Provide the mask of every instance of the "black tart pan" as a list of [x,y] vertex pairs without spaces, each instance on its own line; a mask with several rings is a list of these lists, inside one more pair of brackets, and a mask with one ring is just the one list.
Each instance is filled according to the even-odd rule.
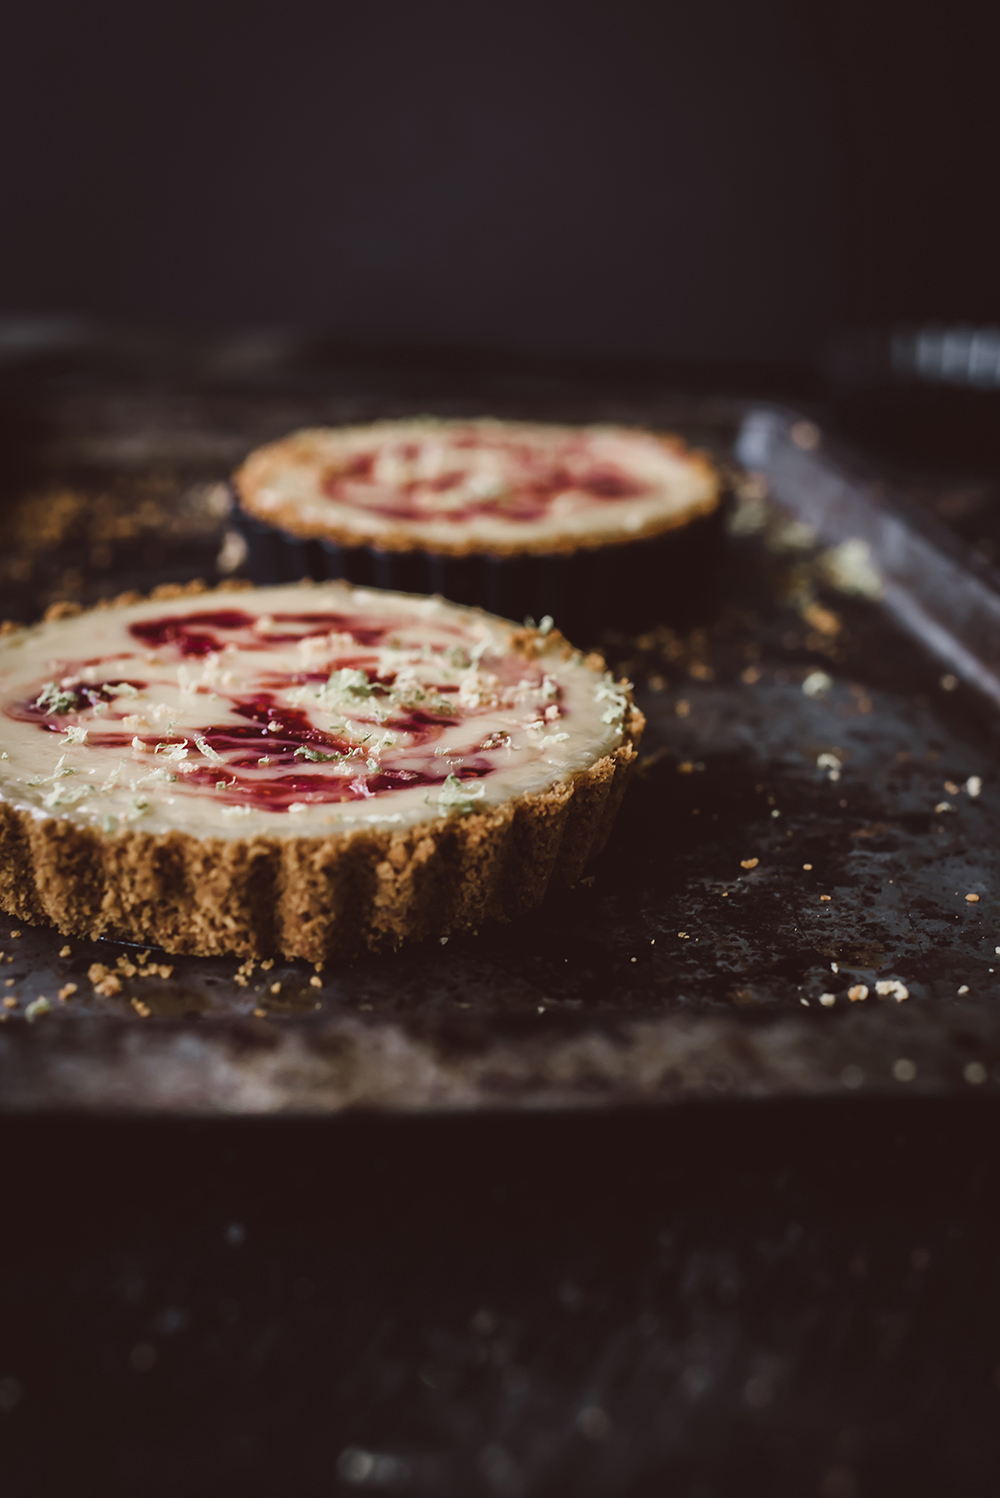
[[418,593],[439,594],[453,602],[480,607],[503,618],[541,620],[548,615],[571,640],[589,644],[607,629],[639,630],[654,622],[687,623],[697,620],[711,603],[723,537],[722,508],[657,537],[561,554],[500,556],[482,553],[455,556],[418,550],[392,551],[363,546],[345,547],[331,541],[298,537],[249,515],[234,500],[233,521],[247,544],[246,573],[257,585],[276,584],[307,578],[317,581],[344,579],[358,585]]

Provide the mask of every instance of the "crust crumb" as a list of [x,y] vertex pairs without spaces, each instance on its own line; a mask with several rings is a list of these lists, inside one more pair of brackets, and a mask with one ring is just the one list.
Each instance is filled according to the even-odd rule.
[[50,622],[77,616],[83,612],[82,604],[69,600],[61,600],[50,605],[43,615],[43,622]]
[[203,593],[208,589],[203,579],[195,579],[185,584],[169,583],[161,584],[153,588],[149,596],[151,600],[160,601],[174,600],[187,596]]
[[106,965],[99,963],[93,963],[88,970],[88,978],[94,987],[95,991],[106,997],[112,997],[122,992],[122,982],[120,977],[109,969]]

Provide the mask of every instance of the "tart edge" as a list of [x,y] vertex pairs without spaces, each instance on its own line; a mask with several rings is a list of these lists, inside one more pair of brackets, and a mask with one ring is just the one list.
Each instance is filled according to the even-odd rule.
[[[585,769],[543,791],[515,797],[488,811],[434,818],[398,832],[373,828],[313,837],[200,838],[179,830],[155,834],[136,829],[110,836],[66,818],[43,817],[0,799],[0,909],[22,922],[53,924],[60,934],[136,942],[187,955],[302,958],[317,962],[400,946],[400,942],[473,930],[486,920],[506,920],[538,905],[552,882],[571,885],[606,844],[646,721],[629,696],[620,745]],[[154,589],[153,598],[176,598],[210,591],[199,583]],[[65,617],[78,609],[56,604],[45,617]],[[136,594],[125,594],[104,607],[140,602]],[[511,640],[512,647],[530,649],[530,640]],[[587,662],[603,670],[599,656]]]
[[710,483],[710,492],[691,500],[674,513],[654,519],[634,531],[625,531],[622,526],[611,526],[576,537],[548,537],[543,541],[461,540],[428,542],[405,527],[376,532],[360,524],[356,526],[304,522],[296,512],[297,508],[290,500],[267,512],[253,504],[254,487],[265,481],[268,468],[281,459],[284,448],[312,430],[307,428],[254,450],[232,474],[231,485],[238,506],[252,519],[301,540],[317,540],[348,548],[363,547],[393,553],[418,551],[436,555],[456,557],[478,555],[509,558],[527,555],[568,555],[610,546],[623,546],[660,537],[715,512],[720,503],[721,483],[719,472],[705,453],[688,447],[681,438],[654,433],[650,434],[682,456]]

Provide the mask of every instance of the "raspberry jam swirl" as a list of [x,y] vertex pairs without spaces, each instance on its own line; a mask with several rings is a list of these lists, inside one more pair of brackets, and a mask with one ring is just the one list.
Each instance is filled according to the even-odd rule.
[[[384,803],[428,815],[467,812],[494,799],[486,793],[492,779],[531,786],[557,777],[574,733],[574,717],[612,727],[622,693],[564,651],[549,651],[540,637],[533,650],[516,649],[513,626],[434,600],[361,593],[333,584],[324,590],[272,589],[221,602],[139,606],[87,617],[101,638],[79,658],[49,654],[50,675],[5,700],[6,738],[34,733],[36,773],[19,778],[45,812],[124,821],[198,801],[233,819],[259,813],[296,817],[315,809]],[[88,625],[66,621],[45,629],[81,644]]]
[[328,498],[406,522],[440,518],[462,525],[477,515],[510,521],[538,521],[551,512],[555,516],[644,496],[650,485],[634,471],[621,447],[586,431],[555,429],[546,434],[482,423],[431,428],[424,436],[407,430],[348,448],[341,459],[328,465],[321,479],[322,491]]
[[572,543],[596,544],[670,528],[714,509],[718,499],[718,478],[704,457],[687,449],[678,438],[613,426],[572,427],[482,419],[453,421],[423,419],[379,422],[369,426],[304,430],[254,451],[233,478],[240,503],[251,515],[296,535],[313,535],[346,544],[383,542],[390,551],[417,545],[459,552],[477,548],[558,549]]

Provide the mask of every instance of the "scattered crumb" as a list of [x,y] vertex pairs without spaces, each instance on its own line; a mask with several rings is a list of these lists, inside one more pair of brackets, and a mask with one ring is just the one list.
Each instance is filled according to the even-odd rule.
[[448,936],[444,936],[439,939],[441,946],[447,944],[448,940]]
[[964,787],[968,795],[972,798],[978,797],[982,789],[982,782],[980,777],[976,776],[970,776],[967,780]]
[[820,670],[816,670],[808,674],[802,684],[802,692],[812,698],[818,698],[824,696],[833,688],[834,682],[828,673]]
[[3,1007],[6,1009],[11,1009],[15,1008],[18,1002],[17,998],[12,996],[8,996],[3,999]]
[[141,965],[147,962],[150,955],[150,948],[137,955],[136,962]]
[[956,690],[959,684],[956,676],[950,673],[945,673],[940,679],[940,685],[943,690],[950,692]]
[[971,892],[966,894],[965,898],[968,903],[978,903],[981,897],[975,893]]
[[588,875],[579,881],[580,884],[588,888],[592,888],[595,882],[596,875]]
[[966,1065],[963,1071],[964,1080],[968,1083],[974,1085],[980,1085],[985,1082],[987,1078],[987,1074],[985,1066],[981,1063],[977,1061],[972,1061]]
[[959,987],[957,991],[959,995],[967,994],[970,990],[968,985],[963,984]]
[[132,1006],[139,1015],[144,1018],[148,1018],[151,1014],[151,1010],[149,1006],[137,998],[133,997],[130,1002]]
[[241,972],[237,972],[234,976],[234,981],[237,986],[246,987],[248,983],[247,977]]
[[763,673],[759,667],[755,665],[749,665],[741,674],[741,681],[745,684],[750,686],[754,685],[760,680]]
[[690,714],[690,704],[687,700],[681,699],[675,705],[675,712],[678,717],[685,718]]
[[107,997],[119,994],[122,989],[122,982],[120,977],[103,964],[93,963],[88,970],[88,977],[97,992]]
[[848,997],[851,1002],[863,1001],[868,997],[869,991],[868,986],[863,984],[858,984],[851,987],[848,992]]
[[945,791],[950,795],[955,795],[959,794],[960,787],[954,782],[950,780],[946,780],[943,784]]
[[71,949],[69,945],[64,945],[60,950],[58,954],[60,958],[67,958],[71,956]]
[[10,933],[11,939],[17,939],[21,937],[22,933],[20,930],[15,930]]
[[827,992],[819,995],[819,1003],[825,1007],[830,1007],[834,1005],[836,1001],[836,996],[832,993]]
[[802,867],[804,871],[812,871],[813,867],[812,863],[803,863]]
[[835,961],[831,961],[830,965],[831,971],[835,973],[839,973],[839,963]]
[[74,983],[68,983],[61,988],[58,993],[59,1000],[63,1002],[78,991],[78,985]]
[[317,988],[322,988],[322,980],[317,976],[315,975],[310,978],[310,986]]
[[253,1011],[254,1017],[262,1018],[262,1019],[267,1017],[267,1013],[265,1009],[257,1007]]
[[917,1074],[917,1068],[914,1062],[907,1058],[899,1058],[893,1065],[892,1071],[895,1080],[905,1083],[914,1080]]
[[678,938],[685,939],[689,939],[688,933],[682,931],[678,931],[677,934]]
[[262,971],[270,971],[274,965],[274,959],[268,959],[260,963]]
[[820,895],[819,899],[821,903],[827,903],[831,901],[832,897],[828,895]]
[[270,986],[270,991],[272,994],[276,994],[280,992],[281,988],[281,982],[277,981]]
[[[5,986],[11,987],[15,984],[16,980],[13,978],[9,978],[5,980]],[[997,950],[1000,951],[1000,949]]]
[[755,857],[741,861],[741,867],[745,870],[749,870],[757,867],[759,863],[759,857]]
[[903,983],[898,980],[891,979],[889,980],[881,980],[876,983],[876,993],[881,997],[895,997],[898,1003],[910,998],[909,991]]
[[132,977],[136,975],[137,970],[136,966],[123,955],[118,957],[116,965],[118,970],[127,977]]
[[841,622],[838,616],[832,611],[813,601],[801,610],[804,621],[821,634],[828,636],[834,636],[838,634],[841,628]]
[[314,970],[317,974],[323,972],[325,966],[324,962],[321,961],[314,964]]
[[804,997],[800,997],[800,1004],[805,1005],[803,1006],[809,1007],[809,1000]]

